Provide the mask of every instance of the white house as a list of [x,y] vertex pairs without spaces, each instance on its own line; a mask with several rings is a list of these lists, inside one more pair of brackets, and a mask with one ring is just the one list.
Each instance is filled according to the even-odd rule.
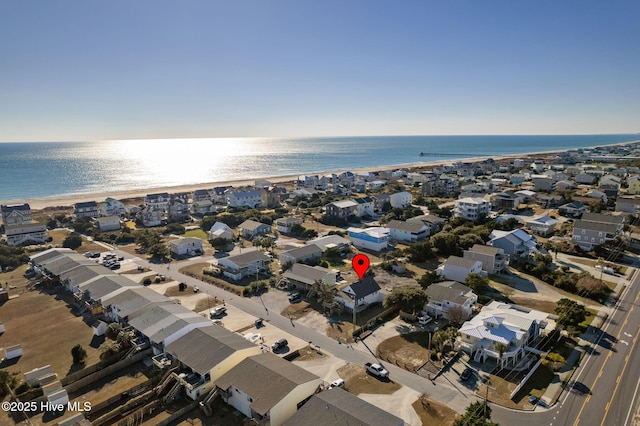
[[271,226],[263,223],[248,219],[238,226],[244,238],[253,238],[262,235],[267,234],[271,232]]
[[123,216],[126,212],[125,206],[122,202],[110,197],[105,199],[105,201],[99,204],[99,211],[101,216]]
[[224,223],[220,222],[215,222],[211,228],[209,232],[209,238],[212,240],[219,238],[231,241],[234,237],[232,229]]
[[474,244],[472,248],[468,249],[463,252],[463,258],[481,262],[483,271],[489,274],[495,274],[504,270],[508,262],[508,259],[501,248],[478,244]]
[[221,390],[222,399],[247,417],[254,419],[261,425],[263,421],[271,426],[280,426],[294,415],[303,402],[315,394],[322,383],[322,379],[298,366],[271,353],[266,353],[246,358],[215,381],[215,385]]
[[118,230],[120,229],[120,216],[112,216],[99,217],[95,219],[96,224],[99,230],[104,232]]
[[227,205],[230,207],[245,207],[254,208],[258,207],[262,205],[262,193],[258,188],[253,190],[243,191],[239,190],[227,193]]
[[44,223],[33,222],[35,223],[30,223],[7,226],[5,226],[5,236],[7,244],[11,246],[15,246],[25,244],[40,244],[46,242],[48,238],[46,227]]
[[147,194],[144,201],[145,207],[152,207],[156,209],[165,211],[169,208],[170,197],[168,193],[164,192],[164,193]]
[[426,239],[429,235],[431,229],[421,221],[415,220],[404,221],[396,220],[391,220],[387,225],[390,232],[390,239],[398,241],[414,242]]
[[559,222],[558,220],[551,217],[547,215],[541,215],[525,221],[525,227],[535,234],[543,236],[549,236],[553,234],[556,226]]
[[269,269],[270,257],[260,251],[254,250],[235,255],[217,259],[217,264],[223,271],[223,275],[233,280],[240,280],[247,276],[254,275],[259,271],[261,272]]
[[313,244],[319,247],[323,252],[330,248],[336,248],[342,252],[350,248],[351,242],[347,239],[335,234],[319,237],[311,240],[306,243],[308,245]]
[[294,225],[302,225],[304,219],[293,217],[287,217],[285,218],[280,218],[275,220],[276,229],[280,232],[286,234],[290,232]]
[[409,193],[404,191],[396,193],[390,195],[390,202],[392,207],[397,208],[406,208],[412,204],[412,195]]
[[192,237],[185,237],[187,238],[182,238],[171,240],[169,244],[171,253],[178,256],[187,255],[196,255],[204,253],[203,244],[202,240],[198,238]]
[[482,269],[482,262],[477,260],[467,259],[456,256],[449,256],[446,261],[437,268],[437,272],[446,279],[463,283],[468,275],[473,273],[480,275],[486,275]]
[[313,262],[320,259],[322,255],[322,250],[317,246],[312,244],[310,245],[306,245],[281,252],[279,256],[279,261],[281,265],[285,265],[288,263],[294,264],[300,262]]
[[350,227],[348,230],[348,235],[355,247],[362,249],[366,249],[378,252],[387,248],[390,232],[388,228],[382,227],[372,227],[363,229]]
[[362,281],[356,282],[346,287],[336,295],[336,301],[347,309],[353,311],[355,305],[357,311],[364,309],[372,304],[381,303],[384,299],[384,294],[380,293],[380,288],[376,281],[372,277],[363,277]]
[[455,201],[454,210],[454,217],[462,217],[469,220],[476,220],[482,217],[488,216],[490,211],[491,205],[489,201],[479,197],[465,197],[467,198],[462,198]]
[[535,347],[535,342],[548,325],[549,321],[549,314],[531,309],[496,301],[492,302],[483,307],[479,314],[463,324],[460,328],[456,344],[458,348],[468,353],[475,361],[482,362],[487,360],[487,358],[500,359],[500,354],[496,344],[506,345],[507,349],[502,355],[502,367],[515,366],[525,355],[525,347]]
[[477,301],[477,295],[468,287],[458,282],[452,281],[443,281],[445,282],[434,283],[427,287],[426,292],[429,296],[429,300],[426,306],[426,310],[429,315],[436,318],[444,317],[448,319],[448,311],[453,308],[462,308],[467,314],[467,318],[472,314],[472,307]]
[[201,199],[203,200],[194,201],[191,205],[190,209],[192,214],[200,215],[204,215],[208,213],[216,212],[216,209],[211,199]]

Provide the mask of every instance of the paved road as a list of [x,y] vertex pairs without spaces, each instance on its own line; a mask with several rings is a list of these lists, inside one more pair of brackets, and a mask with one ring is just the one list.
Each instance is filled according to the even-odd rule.
[[564,392],[557,403],[551,409],[531,413],[519,412],[498,407],[493,407],[492,419],[502,425],[518,424],[520,426],[557,425],[589,426],[596,425],[626,425],[635,410],[637,402],[638,370],[632,367],[640,362],[640,351],[636,350],[637,334],[640,321],[640,309],[634,309],[640,298],[640,273],[636,273],[628,287],[624,290],[619,301],[613,308],[610,316],[596,339],[572,379],[587,392]]

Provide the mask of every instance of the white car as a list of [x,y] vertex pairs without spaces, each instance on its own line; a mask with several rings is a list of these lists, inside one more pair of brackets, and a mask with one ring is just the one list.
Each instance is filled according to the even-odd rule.
[[428,316],[429,315],[419,316],[418,320],[421,325],[425,325],[432,321],[432,317]]
[[335,380],[330,383],[329,388],[340,387],[344,387],[345,383],[346,382],[342,379],[340,378]]

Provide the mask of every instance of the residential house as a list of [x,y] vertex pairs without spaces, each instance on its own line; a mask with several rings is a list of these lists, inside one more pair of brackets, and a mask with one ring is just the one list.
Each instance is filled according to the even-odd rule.
[[563,196],[555,194],[536,193],[535,198],[535,202],[543,208],[556,208],[564,204],[565,200]]
[[391,206],[390,195],[388,194],[376,194],[371,197],[374,201],[374,211],[377,213],[381,213],[386,204],[386,203],[390,203],[387,205]]
[[316,282],[319,282],[326,286],[335,287],[336,283],[336,273],[326,268],[318,266],[310,266],[300,263],[296,263],[283,273],[283,278],[292,286],[304,291],[309,291]]
[[121,220],[119,215],[112,216],[98,217],[94,220],[99,230],[103,232],[119,230],[121,225],[120,220]]
[[405,191],[396,193],[390,195],[390,202],[392,207],[397,208],[405,208],[411,205],[413,200],[412,195],[408,192]]
[[172,303],[166,296],[162,295],[157,292],[146,287],[139,286],[137,287],[128,287],[123,291],[116,294],[108,295],[102,299],[103,310],[103,314],[109,321],[115,321],[126,324],[130,316],[135,316],[136,313],[146,307],[153,304]]
[[263,235],[271,233],[271,226],[263,223],[248,219],[237,227],[241,230],[241,234],[244,238],[251,239]]
[[562,180],[555,183],[555,190],[558,191],[566,191],[573,190],[575,186],[574,182],[569,180]]
[[199,200],[192,203],[190,208],[191,214],[198,215],[205,215],[208,213],[214,213],[217,211],[212,201],[205,199],[203,200]]
[[313,244],[317,246],[324,252],[329,248],[335,248],[342,252],[347,251],[351,245],[351,241],[347,240],[339,235],[333,234],[322,237],[319,237],[311,240],[306,243],[308,245]]
[[230,207],[244,207],[255,208],[259,207],[263,205],[262,192],[260,189],[254,189],[252,190],[235,190],[227,192],[227,205]]
[[164,192],[165,193],[160,193],[148,194],[146,195],[144,203],[146,207],[152,207],[158,210],[165,211],[168,209],[170,201],[170,197],[168,193]]
[[475,261],[480,261],[482,264],[482,270],[489,274],[496,274],[505,270],[508,263],[508,257],[504,254],[504,250],[500,248],[479,244],[474,244],[474,246],[468,249],[463,252],[463,258]]
[[240,280],[245,277],[255,275],[259,272],[268,271],[271,258],[260,251],[255,250],[253,251],[246,251],[243,253],[222,258],[217,259],[217,264],[223,270],[223,275],[233,280]]
[[563,216],[577,218],[581,216],[585,213],[589,211],[589,208],[580,201],[574,201],[561,205],[558,209],[558,213]]
[[460,282],[464,282],[468,275],[471,274],[486,275],[482,269],[482,262],[475,260],[451,255],[442,264],[438,266],[437,271],[440,275],[446,279]]
[[392,220],[387,224],[390,234],[390,239],[398,241],[405,241],[410,243],[426,239],[429,235],[429,228],[422,221],[416,220],[401,221],[399,220]]
[[187,198],[186,200],[183,196],[175,196],[178,195],[183,195],[181,194],[172,194],[168,209],[168,219],[173,222],[184,222],[190,219],[190,205]]
[[363,426],[401,426],[405,424],[403,420],[362,399],[339,387],[335,387],[312,396],[284,425],[289,426],[309,425],[340,426],[354,425]]
[[525,220],[525,227],[534,234],[542,236],[547,237],[553,234],[556,226],[559,222],[558,220],[547,215],[541,215],[535,217],[531,219]]
[[33,244],[41,244],[47,242],[49,238],[47,231],[46,224],[35,222],[33,223],[29,223],[5,226],[5,238],[7,245],[13,246]]
[[292,228],[296,225],[302,225],[304,219],[293,217],[286,217],[282,218],[276,219],[275,223],[277,231],[287,234],[290,233]]
[[186,256],[200,255],[204,253],[203,242],[200,238],[189,237],[175,239],[170,241],[169,246],[170,250],[173,255],[180,256]]
[[491,206],[490,202],[485,200],[482,198],[477,198],[468,197],[459,199],[455,200],[454,212],[454,216],[464,218],[468,220],[476,220],[489,215]]
[[606,193],[595,189],[593,189],[585,193],[586,197],[591,198],[602,201],[602,202],[606,204],[608,199],[608,197]]
[[233,186],[223,186],[219,187],[214,187],[211,192],[213,204],[223,205],[227,205],[227,196],[230,191],[232,191]]
[[196,374],[198,379],[193,383],[188,383],[185,387],[186,394],[194,400],[212,390],[216,381],[245,359],[261,353],[261,349],[238,334],[230,331],[219,325],[211,325],[204,327],[199,327],[192,330],[165,346],[165,352]]
[[468,319],[472,313],[472,307],[477,301],[477,295],[468,287],[456,281],[443,281],[445,282],[434,283],[427,287],[426,292],[429,297],[428,302],[425,308],[426,312],[431,316],[435,318],[449,318],[448,314],[449,310],[455,308],[457,309],[462,308],[467,314]]
[[522,200],[522,203],[528,203],[535,200],[535,198],[537,194],[535,191],[527,190],[520,190],[515,192],[515,194],[519,196]]
[[344,220],[348,220],[349,217],[353,216],[357,216],[357,209],[359,204],[353,200],[348,199],[346,200],[342,200],[329,203],[325,207],[325,211],[327,216]]
[[607,174],[600,179],[598,183],[598,187],[608,195],[613,197],[617,196],[619,192],[621,187],[621,183],[622,179],[612,174]]
[[91,266],[85,266],[82,268],[76,268],[84,270],[85,279],[81,275],[76,274],[72,277],[68,277],[67,280],[72,282],[67,286],[79,299],[85,301],[90,308],[92,314],[96,315],[103,312],[104,308],[103,304],[103,300],[109,299],[123,292],[128,288],[141,288],[138,283],[122,275],[114,274],[107,275],[103,274],[96,275],[89,279],[85,278],[91,273]]
[[215,222],[209,231],[209,239],[214,240],[219,238],[231,241],[233,240],[234,236],[232,229],[224,223],[220,222]]
[[618,226],[614,223],[605,223],[580,220],[576,220],[573,225],[572,238],[583,250],[590,251],[594,246],[603,245],[608,241],[612,241],[618,234]]
[[411,218],[410,220],[413,221],[419,220],[429,227],[429,234],[432,235],[442,230],[442,229],[446,223],[446,219],[430,214],[426,215],[422,215]]
[[531,181],[533,182],[535,191],[553,191],[555,188],[555,181],[551,178],[545,175],[536,175],[531,177]]
[[294,198],[303,199],[311,199],[314,195],[319,194],[319,192],[312,188],[298,188],[300,189],[293,190],[290,195],[294,197]]
[[258,355],[247,357],[215,381],[215,385],[221,390],[222,399],[248,418],[253,419],[260,424],[268,424],[272,426],[280,426],[292,417],[303,403],[317,392],[322,383],[322,379],[302,368],[271,353],[265,353]]
[[628,188],[627,193],[631,195],[635,195],[640,194],[640,176],[636,175],[628,178],[627,181]]
[[206,201],[212,201],[213,199],[212,193],[209,190],[205,189],[198,189],[194,191],[193,196],[193,202]]
[[74,209],[73,216],[76,218],[96,218],[100,215],[97,203],[94,201],[87,202],[82,202],[74,204]]
[[197,328],[211,326],[210,320],[179,304],[171,303],[165,303],[163,304],[151,304],[129,316],[128,324],[137,330],[144,340],[148,341],[156,355],[162,353],[166,345],[170,344],[190,331]]
[[640,213],[640,199],[632,198],[617,198],[616,201],[615,212],[622,212],[635,215]]
[[326,190],[328,187],[328,180],[326,176],[312,175],[302,175],[304,176],[299,176],[297,180],[295,181],[296,189],[305,188],[310,188],[318,190]]
[[381,303],[384,299],[384,294],[380,292],[380,287],[372,276],[366,276],[360,281],[358,281],[346,287],[336,295],[336,301],[345,308],[352,312],[355,304],[356,311],[360,311],[371,305]]
[[363,197],[359,198],[355,198],[353,199],[357,204],[355,211],[355,215],[358,217],[370,216],[374,216],[374,202],[372,198],[368,197]]
[[502,210],[513,210],[518,208],[518,207],[523,201],[522,197],[513,192],[507,191],[503,192],[495,193],[490,196],[490,202],[493,209]]
[[[81,292],[81,286],[88,282],[95,280],[102,277],[120,276],[103,266],[92,262],[85,262],[65,270],[59,274],[59,279],[62,286],[70,292],[76,294]],[[130,282],[136,284],[134,281],[124,277],[126,279]]]
[[378,252],[387,248],[390,232],[388,228],[382,227],[358,228],[349,227],[348,230],[348,235],[353,245],[358,248],[370,250]]
[[[456,344],[458,348],[468,353],[475,362],[484,362],[490,357],[497,361],[502,359],[502,368],[516,366],[519,360],[525,358],[527,347],[534,347],[537,340],[549,324],[549,314],[531,309],[496,301],[492,302],[483,307],[479,314],[463,324],[460,328]],[[498,344],[507,345],[507,350],[501,355],[497,347]]]
[[150,227],[159,226],[167,223],[167,214],[165,210],[150,205],[145,207],[139,212],[138,212],[137,216],[145,227]]
[[586,213],[582,215],[581,220],[589,222],[602,223],[615,224],[617,228],[616,232],[619,234],[623,233],[625,223],[627,222],[625,215],[614,215],[599,213]]
[[578,184],[584,184],[589,185],[593,184],[596,180],[596,176],[592,174],[586,173],[580,173],[574,177],[575,182]]
[[126,212],[126,208],[123,203],[113,198],[110,197],[105,199],[105,201],[99,204],[99,208],[100,216],[105,216],[107,217],[112,216],[124,216]]
[[2,216],[2,221],[5,226],[21,225],[26,224],[32,224],[32,217],[30,205],[25,203],[24,204],[6,205],[1,205],[0,209]]
[[520,229],[517,229],[509,232],[505,231],[494,230],[489,236],[490,240],[487,244],[491,246],[503,249],[505,254],[508,255],[511,260],[516,260],[519,258],[524,258],[530,256],[537,251],[537,243],[536,239],[525,231]]
[[289,194],[284,187],[270,186],[269,187],[260,189],[262,197],[262,201],[261,205],[270,208],[279,207]]
[[317,262],[321,258],[322,254],[322,250],[316,245],[310,244],[311,245],[306,245],[281,252],[279,256],[279,261],[281,265],[291,264],[300,263],[298,262],[307,263],[312,263]]

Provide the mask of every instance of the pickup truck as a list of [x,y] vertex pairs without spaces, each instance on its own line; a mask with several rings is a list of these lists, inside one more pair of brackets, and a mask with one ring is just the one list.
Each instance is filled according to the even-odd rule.
[[368,373],[373,375],[379,378],[388,378],[389,374],[389,372],[379,364],[375,363],[374,364],[370,363],[366,363],[365,368]]

